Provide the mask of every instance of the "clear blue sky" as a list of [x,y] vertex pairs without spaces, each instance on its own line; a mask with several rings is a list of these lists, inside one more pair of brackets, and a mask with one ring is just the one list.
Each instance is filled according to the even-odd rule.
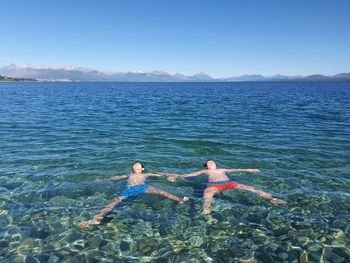
[[350,72],[350,0],[316,0],[264,1],[260,0],[222,1],[178,0],[174,1],[158,0],[91,1],[73,0],[0,0],[0,66],[12,63],[54,66],[53,65],[83,66],[105,71],[128,71],[139,70],[144,71],[161,70],[191,74],[202,71],[216,77],[225,77],[256,73],[267,75],[281,74],[296,75],[306,75],[315,73],[332,74],[343,72]]

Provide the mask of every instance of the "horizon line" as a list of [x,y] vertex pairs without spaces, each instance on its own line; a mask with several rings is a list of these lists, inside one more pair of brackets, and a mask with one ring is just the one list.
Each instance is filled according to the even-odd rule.
[[331,77],[337,75],[337,74],[350,73],[350,71],[345,71],[339,72],[335,74],[328,73],[326,74],[322,73],[304,74],[290,74],[292,75],[286,74],[277,73],[270,75],[266,75],[259,73],[246,73],[239,75],[232,75],[224,77],[213,77],[209,74],[202,71],[198,71],[197,73],[187,74],[182,73],[178,71],[155,70],[147,71],[138,70],[120,71],[106,71],[88,67],[82,66],[60,65],[54,65],[50,66],[38,65],[24,63],[22,64],[11,63],[6,65],[0,65],[0,69],[7,68],[12,66],[16,68],[13,69],[26,69],[31,68],[35,70],[41,70],[50,69],[70,71],[74,71],[89,72],[96,71],[107,75],[118,74],[123,74],[132,73],[139,74],[158,73],[162,73],[167,74],[171,76],[182,75],[188,77],[194,76],[198,75],[203,74],[208,76],[214,80],[220,80],[225,79],[242,77],[249,76],[260,76],[268,78],[279,77],[293,77],[295,78],[300,77],[300,78],[318,75],[321,75],[327,77]]

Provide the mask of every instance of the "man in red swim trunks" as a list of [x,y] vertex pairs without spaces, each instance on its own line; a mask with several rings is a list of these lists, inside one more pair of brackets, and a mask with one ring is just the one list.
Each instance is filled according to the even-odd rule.
[[226,174],[226,172],[260,172],[260,169],[217,169],[215,162],[212,160],[207,160],[204,166],[208,169],[186,174],[177,176],[177,178],[184,178],[198,176],[202,174],[207,174],[209,183],[203,194],[204,201],[203,208],[203,214],[209,214],[211,211],[211,204],[215,195],[220,192],[227,190],[236,189],[240,189],[249,191],[259,195],[269,201],[275,205],[281,204],[285,204],[286,202],[277,198],[273,198],[271,194],[264,192],[253,187],[249,186],[230,180]]

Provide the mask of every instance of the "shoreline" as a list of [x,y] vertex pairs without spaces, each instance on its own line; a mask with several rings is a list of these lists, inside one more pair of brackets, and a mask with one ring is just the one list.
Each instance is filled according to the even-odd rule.
[[0,80],[0,83],[12,83],[17,82],[24,83],[22,82],[50,83],[349,83],[350,79],[345,79],[347,80],[287,80],[273,81],[275,80],[267,81],[52,81],[46,80],[48,81],[34,80]]

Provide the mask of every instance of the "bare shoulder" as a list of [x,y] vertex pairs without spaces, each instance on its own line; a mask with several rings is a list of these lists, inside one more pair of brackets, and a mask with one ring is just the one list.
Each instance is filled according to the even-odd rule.
[[217,169],[213,170],[207,169],[208,170],[203,170],[203,174],[204,173],[208,175],[212,175],[217,174],[222,172],[219,170],[223,170],[221,169]]
[[206,173],[211,174],[224,173],[226,170],[227,169],[218,168],[211,170],[210,169],[206,170],[205,169]]
[[144,177],[156,176],[160,176],[156,173],[150,173],[152,172],[148,173],[142,173],[141,175]]

